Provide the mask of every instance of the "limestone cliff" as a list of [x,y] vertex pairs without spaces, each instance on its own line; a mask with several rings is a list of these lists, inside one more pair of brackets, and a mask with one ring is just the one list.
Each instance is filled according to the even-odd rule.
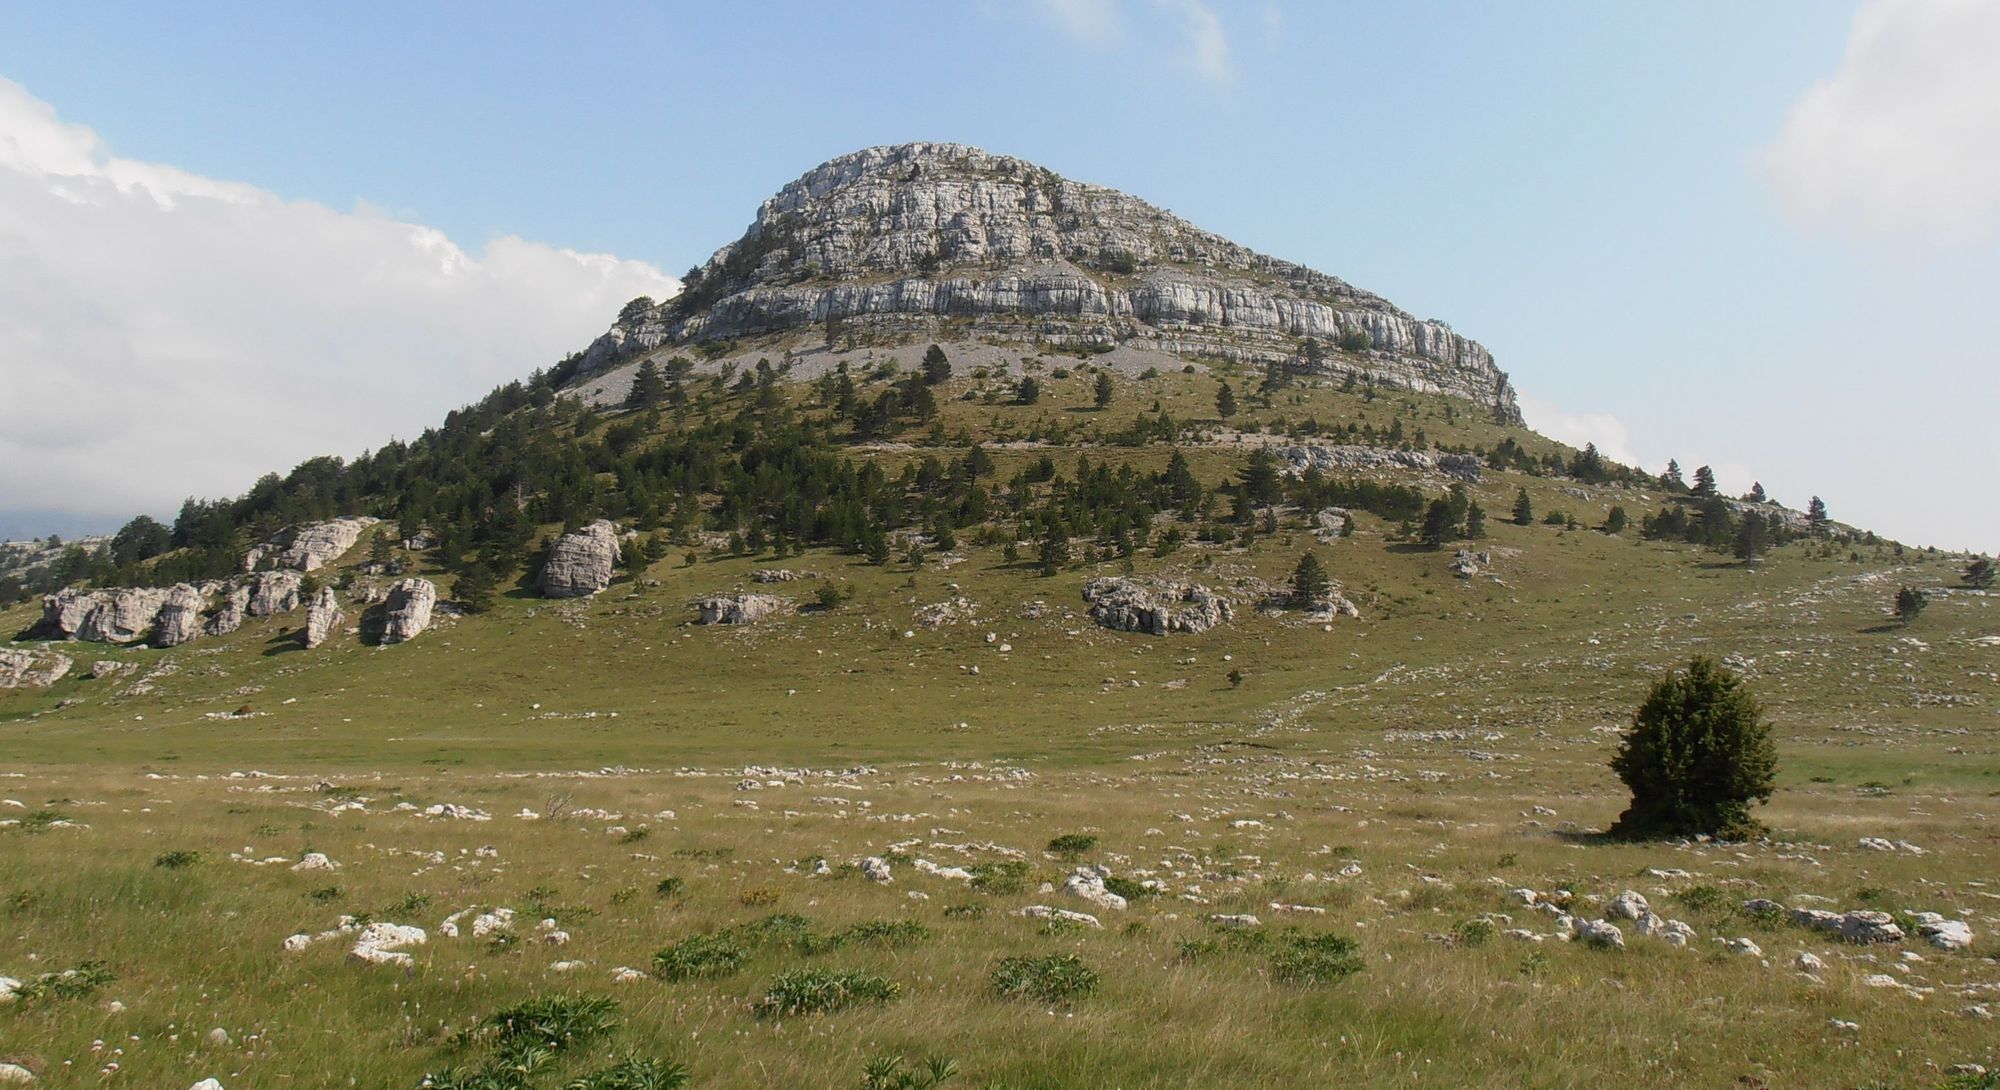
[[1307,366],[1302,347],[1312,337],[1327,350],[1315,367],[1325,374],[1358,373],[1392,385],[1459,396],[1519,418],[1511,385],[1484,348],[1439,322],[1419,319],[1335,277],[1249,250],[1124,193],[1066,179],[1032,163],[955,144],[916,143],[864,150],[826,162],[766,200],[746,233],[691,273],[680,297],[621,320],[585,353],[585,374],[663,347],[765,334],[819,334],[828,325],[932,337],[948,322],[967,333],[1065,345],[1133,343],[1180,355]]

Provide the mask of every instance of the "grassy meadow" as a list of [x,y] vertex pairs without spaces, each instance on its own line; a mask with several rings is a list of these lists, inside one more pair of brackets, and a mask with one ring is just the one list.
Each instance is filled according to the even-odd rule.
[[[2000,752],[2000,596],[1955,589],[1961,561],[1883,546],[1786,545],[1752,568],[1691,547],[1593,531],[1614,502],[1638,521],[1658,495],[1492,472],[1472,495],[1487,510],[1491,568],[1468,580],[1370,515],[1351,537],[1323,543],[1296,524],[1247,548],[1192,546],[1131,568],[1196,580],[1238,597],[1237,619],[1209,633],[1158,638],[1095,628],[1079,588],[1122,562],[1080,565],[1049,578],[970,542],[915,567],[814,550],[784,559],[674,554],[593,599],[554,603],[514,590],[483,616],[445,618],[411,644],[376,649],[345,632],[313,652],[296,647],[297,612],[168,651],[67,644],[78,668],[50,689],[0,693],[0,970],[30,987],[0,1011],[0,1055],[51,1087],[411,1087],[444,1081],[500,1055],[493,1015],[539,997],[608,997],[615,1026],[580,1029],[517,1086],[654,1086],[589,1076],[628,1054],[684,1065],[692,1087],[889,1087],[934,1055],[956,1064],[944,1087],[1012,1089],[1349,1086],[1931,1087],[1981,1084],[1964,1064],[2000,1065]],[[1781,751],[1766,841],[1614,844],[1598,837],[1627,801],[1605,764],[1649,683],[1694,653],[1728,658],[1764,703]],[[1794,906],[1941,913],[1971,924],[1971,949],[1851,945],[1739,906],[1760,896]],[[1568,898],[1583,919],[1628,889],[1697,932],[1685,950],[1627,928],[1622,951],[1557,940],[1555,920],[1509,891]],[[1498,426],[1413,395],[1365,399],[1326,388],[1245,416],[1399,417],[1440,440],[1492,442]],[[1250,605],[1312,549],[1363,616],[1322,625]],[[827,580],[852,591],[843,604],[729,628],[693,625],[690,598],[736,587],[807,600]],[[1162,406],[1199,417],[1213,377],[1125,380],[1105,421]],[[883,981],[838,1010],[798,1011],[780,979],[799,970],[850,971]],[[423,927],[406,964],[360,964],[338,931],[340,918]],[[1000,440],[975,380],[961,380],[944,424]],[[1004,959],[1072,956],[1083,966],[1006,995]],[[1051,379],[1047,405],[1009,411],[1090,420],[1086,377]],[[1093,864],[1131,897],[1121,910],[1064,891],[1075,869]],[[1517,487],[1585,528],[1504,522]],[[1242,465],[1234,436],[1189,452],[1208,481]],[[1914,624],[1896,625],[1887,606],[1901,584],[1937,592]],[[1099,926],[1019,915],[1032,905],[1092,914]],[[813,574],[811,581],[753,585],[759,566]],[[1045,449],[997,448],[1001,478]],[[1163,448],[1088,450],[1150,466]],[[38,610],[0,612],[0,632],[26,629]],[[130,665],[122,677],[85,678],[97,659]],[[513,920],[474,936],[473,920],[500,908]],[[888,462],[923,456],[922,443],[874,451]],[[334,869],[293,869],[316,852]]]

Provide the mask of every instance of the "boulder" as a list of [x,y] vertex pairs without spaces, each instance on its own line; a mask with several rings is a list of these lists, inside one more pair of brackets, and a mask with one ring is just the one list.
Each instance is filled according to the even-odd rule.
[[1041,919],[1065,923],[1074,923],[1101,929],[1102,924],[1095,916],[1085,913],[1075,912],[1044,905],[1029,905],[1014,911],[1013,915],[1022,918]]
[[1860,944],[1888,943],[1900,941],[1906,936],[1889,913],[1870,910],[1856,910],[1843,913],[1807,908],[1797,908],[1790,911],[1790,917],[1794,923],[1837,936],[1845,941]]
[[21,650],[0,648],[0,689],[27,688],[44,688],[53,684],[67,674],[74,663],[69,657],[55,652]]
[[1090,604],[1090,614],[1094,621],[1105,628],[1158,635],[1205,632],[1233,618],[1232,602],[1199,584],[1107,577],[1090,580],[1083,588],[1083,596]]
[[736,594],[710,597],[698,600],[695,604],[698,614],[698,623],[705,625],[714,624],[732,625],[753,623],[782,610],[786,604],[784,600],[774,596],[759,594]]
[[317,570],[337,560],[356,544],[361,535],[381,520],[372,517],[353,516],[302,524],[289,528],[246,553],[243,570],[251,573],[268,562],[280,568],[303,572]]
[[861,872],[869,880],[880,883],[891,883],[893,879],[889,863],[882,858],[870,856],[863,859],[860,865]]
[[206,627],[209,635],[218,636],[230,634],[240,628],[246,615],[252,595],[251,587],[245,585],[239,585],[231,588],[223,603],[210,617]]
[[408,946],[424,944],[427,940],[426,931],[417,927],[386,922],[373,922],[362,929],[350,950],[349,957],[364,964],[385,965],[409,965],[413,963],[413,957],[402,949]]
[[431,581],[420,578],[405,578],[392,585],[385,600],[384,626],[381,635],[381,642],[385,644],[400,643],[416,637],[430,625],[438,595],[436,587]]
[[13,1063],[0,1063],[0,1084],[28,1084],[37,1081],[33,1072],[27,1067]]
[[343,618],[337,595],[331,587],[322,587],[313,598],[308,607],[306,622],[303,632],[303,645],[309,649],[315,648],[324,642]]
[[72,588],[44,596],[42,627],[56,638],[125,644],[139,642],[152,632],[156,617],[169,595],[167,590],[159,588],[109,588],[90,590]]
[[1635,891],[1627,890],[1616,896],[1607,908],[1607,916],[1616,919],[1638,920],[1647,915],[1650,909],[1647,899],[1641,894]]
[[551,546],[540,576],[541,591],[546,597],[561,598],[590,596],[604,590],[611,582],[620,558],[620,544],[616,526],[608,520],[596,520],[576,531],[562,535]]
[[1605,920],[1579,921],[1575,933],[1575,940],[1596,947],[1610,949],[1623,949],[1625,944],[1623,933],[1617,926]]
[[1934,912],[1919,912],[1912,915],[1919,934],[1933,947],[1943,950],[1961,950],[1969,948],[1973,944],[1974,936],[1970,925],[1961,920],[1950,919]]
[[249,578],[248,586],[249,594],[243,611],[249,616],[258,617],[288,612],[300,607],[303,582],[302,574],[295,571],[268,571],[256,573]]
[[152,641],[156,647],[169,648],[194,640],[202,633],[201,614],[206,605],[205,597],[195,588],[187,584],[178,584],[169,591],[167,598],[160,607],[155,617]]

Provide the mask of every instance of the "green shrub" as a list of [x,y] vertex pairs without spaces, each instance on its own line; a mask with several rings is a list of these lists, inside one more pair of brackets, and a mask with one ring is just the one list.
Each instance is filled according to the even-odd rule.
[[670,876],[659,880],[655,887],[655,894],[664,897],[678,897],[684,892],[685,884],[684,879]]
[[931,932],[915,920],[874,920],[856,923],[832,935],[832,945],[839,946],[857,943],[892,948],[908,947],[929,938]]
[[179,869],[195,865],[202,860],[202,853],[192,850],[180,849],[159,853],[152,862],[155,867],[166,869]]
[[1329,933],[1316,934],[1288,933],[1278,940],[1269,964],[1273,978],[1287,983],[1316,986],[1334,983],[1359,971],[1364,966],[1358,955],[1358,943]]
[[609,1066],[576,1078],[565,1085],[564,1090],[679,1090],[689,1082],[690,1076],[686,1068],[676,1063],[649,1058],[628,1057]]
[[1053,955],[1045,957],[1010,957],[1001,959],[991,975],[992,986],[999,995],[1006,998],[1031,998],[1044,1003],[1067,1003],[1094,993],[1099,985],[1099,976],[1074,955]]
[[1729,904],[1729,895],[1714,885],[1701,884],[1673,893],[1673,899],[1691,911],[1702,912],[1710,912],[1724,909]]
[[1658,681],[1642,704],[1610,765],[1632,792],[1632,802],[1613,827],[1613,834],[1633,838],[1706,834],[1727,839],[1743,839],[1762,830],[1750,814],[1750,806],[1771,796],[1776,764],[1775,747],[1759,706],[1738,677],[1711,659],[1696,656],[1687,667]]
[[1104,885],[1107,890],[1130,901],[1153,896],[1155,891],[1143,885],[1140,881],[1121,876],[1104,878]]
[[1067,858],[1073,858],[1093,849],[1098,842],[1095,836],[1080,834],[1066,834],[1053,838],[1048,844],[1046,850],[1050,853]]
[[739,939],[729,931],[694,935],[666,947],[654,954],[655,974],[665,980],[715,979],[730,976],[739,971],[748,953]]
[[864,1003],[885,1003],[896,998],[900,992],[899,986],[885,978],[855,971],[812,968],[793,970],[781,974],[770,983],[761,999],[754,1004],[753,1011],[759,1017],[792,1015],[830,1014]]
[[941,1056],[927,1056],[917,1068],[904,1068],[904,1058],[897,1056],[886,1056],[870,1061],[864,1068],[862,1090],[929,1090],[956,1076],[958,1072],[955,1061]]
[[102,961],[84,961],[69,969],[42,974],[21,984],[14,993],[19,1002],[28,1003],[49,999],[80,999],[88,997],[101,987],[116,980],[116,976],[104,967]]
[[582,1046],[611,1032],[615,1027],[616,1001],[605,997],[562,995],[530,999],[498,1012],[486,1019],[483,1028],[490,1034],[503,1053],[515,1053],[530,1048],[554,1051]]
[[971,889],[988,894],[1003,895],[1017,894],[1025,890],[1030,867],[1025,861],[1008,860],[999,862],[983,862],[975,864],[969,870],[974,875],[969,884]]
[[1482,946],[1493,938],[1497,930],[1491,921],[1480,917],[1459,922],[1451,928],[1450,939],[1452,945],[1460,947],[1475,947]]

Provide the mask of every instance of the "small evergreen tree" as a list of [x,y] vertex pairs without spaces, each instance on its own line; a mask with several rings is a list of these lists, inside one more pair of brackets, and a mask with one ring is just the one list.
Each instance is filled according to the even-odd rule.
[[1096,408],[1103,409],[1110,405],[1114,397],[1115,389],[1113,381],[1108,371],[1100,370],[1095,381],[1094,401]]
[[470,614],[485,613],[493,607],[496,588],[496,579],[491,569],[485,565],[476,563],[467,567],[457,578],[454,588],[454,599],[462,610]]
[[1676,460],[1670,459],[1664,472],[1660,478],[1660,483],[1663,489],[1676,493],[1686,491],[1687,486],[1683,477],[1681,468]]
[[1512,509],[1512,519],[1515,524],[1523,526],[1533,525],[1534,518],[1532,502],[1524,487],[1518,490]]
[[1235,415],[1237,411],[1237,403],[1233,390],[1227,382],[1223,382],[1218,389],[1215,400],[1218,415],[1225,420]]
[[641,363],[635,375],[626,403],[629,408],[648,409],[656,407],[664,400],[667,392],[667,383],[653,359],[647,359]]
[[1069,542],[1066,534],[1058,523],[1051,522],[1047,529],[1038,549],[1039,572],[1043,577],[1055,576],[1069,560]]
[[1632,801],[1613,827],[1613,835],[1636,837],[1709,835],[1735,840],[1756,834],[1762,827],[1749,815],[1752,804],[1770,799],[1774,785],[1776,749],[1761,709],[1740,678],[1711,659],[1696,656],[1684,671],[1675,672],[1657,682],[1638,710],[1610,766],[1632,792]]
[[1754,514],[1750,514],[1739,521],[1733,547],[1734,555],[1747,563],[1753,563],[1768,551],[1770,544],[1768,525],[1763,518]]
[[1040,384],[1034,377],[1022,377],[1017,386],[1017,401],[1024,406],[1038,403],[1041,393]]
[[1807,515],[1810,532],[1816,536],[1824,536],[1830,525],[1830,520],[1826,504],[1821,498],[1815,495],[1810,499]]
[[1465,512],[1464,521],[1464,536],[1471,539],[1478,539],[1486,537],[1486,516],[1482,507],[1475,502],[1468,505]]
[[1456,536],[1457,525],[1450,502],[1440,499],[1431,501],[1427,509],[1420,533],[1421,539],[1426,546],[1433,549],[1439,549],[1449,540]]
[[1761,482],[1753,482],[1753,486],[1750,492],[1743,497],[1746,502],[1757,504],[1767,503],[1768,496]]
[[1996,566],[1993,560],[1985,557],[1976,557],[1965,567],[1962,578],[1968,587],[1983,589],[1992,587],[1996,579]]
[[1291,598],[1294,605],[1303,608],[1309,608],[1327,597],[1331,586],[1331,580],[1315,553],[1305,552],[1298,560],[1291,577]]
[[946,354],[938,344],[931,344],[922,358],[922,372],[924,382],[931,385],[943,384],[951,378],[952,370],[950,362]]
[[1692,494],[1701,497],[1711,497],[1717,495],[1717,487],[1714,473],[1711,467],[1704,465],[1696,470]]
[[1904,585],[1898,590],[1894,600],[1894,608],[1897,618],[1905,625],[1912,623],[1928,604],[1928,598],[1922,591]]
[[1614,505],[1608,513],[1603,528],[1604,533],[1615,535],[1620,533],[1628,526],[1628,515],[1623,507]]

